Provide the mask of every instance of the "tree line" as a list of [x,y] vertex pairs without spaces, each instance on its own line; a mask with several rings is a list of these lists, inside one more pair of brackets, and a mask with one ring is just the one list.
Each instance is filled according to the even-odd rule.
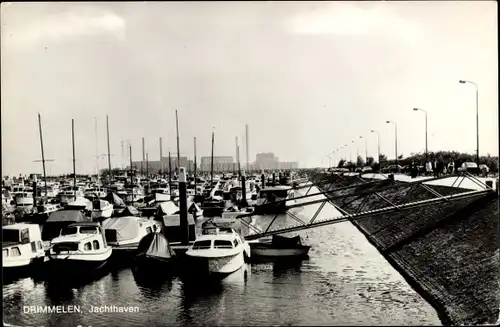
[[[446,165],[452,161],[455,163],[455,167],[460,167],[465,162],[476,162],[476,156],[472,154],[458,152],[456,151],[437,151],[428,153],[429,161],[441,161]],[[341,159],[337,165],[338,168],[353,168],[370,166],[373,170],[377,170],[382,167],[396,164],[396,159],[388,160],[386,154],[380,154],[380,158],[378,163],[373,157],[367,157],[366,163],[362,156],[358,156],[356,162],[348,161]],[[398,164],[402,166],[411,165],[413,162],[418,165],[425,165],[426,159],[425,153],[411,153],[407,158],[402,155],[398,156]],[[497,173],[499,169],[499,160],[498,156],[492,156],[489,154],[485,156],[480,156],[479,160],[479,164],[483,164],[487,165],[492,173]]]

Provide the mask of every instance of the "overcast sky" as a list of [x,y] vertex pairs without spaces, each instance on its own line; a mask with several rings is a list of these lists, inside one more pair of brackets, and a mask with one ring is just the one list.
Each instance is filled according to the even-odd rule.
[[[425,150],[424,113],[411,110],[417,106],[428,111],[429,150],[455,150],[474,153],[476,146],[475,87],[471,84],[458,84],[459,79],[474,81],[479,86],[480,152],[498,155],[497,1],[388,2],[293,2],[229,2],[163,3],[155,2],[77,3],[1,3],[1,91],[2,175],[41,172],[41,164],[32,162],[41,158],[37,114],[42,116],[45,157],[56,161],[47,164],[51,174],[72,172],[71,119],[75,119],[77,171],[93,172],[96,165],[95,117],[98,122],[98,155],[106,153],[106,114],[110,121],[112,164],[122,165],[121,141],[132,143],[134,161],[141,158],[141,137],[145,137],[150,161],[159,158],[159,136],[163,137],[164,153],[176,152],[175,109],[179,115],[181,155],[193,156],[193,137],[197,137],[197,156],[210,156],[211,132],[215,130],[215,155],[235,155],[235,136],[240,138],[240,157],[245,161],[244,142],[245,124],[249,125],[250,162],[258,152],[273,152],[283,161],[298,161],[300,166],[312,167],[327,163],[326,154],[356,140],[360,153],[365,153],[365,141],[358,136],[368,137],[368,155],[376,156],[377,138],[371,129],[380,131],[381,152],[394,159],[394,128],[385,121],[392,120],[398,123],[398,153],[404,155]],[[99,163],[102,169],[108,162],[102,158]],[[339,155],[349,158],[348,152],[343,150]],[[351,145],[353,159],[357,146]]]

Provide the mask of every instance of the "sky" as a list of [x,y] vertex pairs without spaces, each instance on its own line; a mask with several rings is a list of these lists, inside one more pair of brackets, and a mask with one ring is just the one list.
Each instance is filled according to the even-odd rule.
[[[453,150],[472,153],[476,152],[476,90],[474,84],[458,84],[460,79],[476,82],[478,89],[480,154],[498,155],[497,1],[297,2],[146,2],[28,3],[1,3],[1,95],[2,175],[42,173],[41,156],[37,113],[41,114],[45,157],[53,160],[46,165],[49,174],[72,173],[71,119],[75,121],[76,172],[93,173],[97,165],[107,167],[107,159],[95,157],[107,154],[106,119],[108,115],[112,166],[120,166],[127,163],[121,144],[131,144],[133,161],[142,158],[141,137],[145,138],[149,160],[159,160],[159,137],[163,137],[163,154],[176,153],[175,110],[179,112],[180,156],[194,157],[194,136],[197,140],[197,157],[210,156],[211,132],[215,133],[215,155],[236,157],[235,137],[239,139],[241,161],[245,162],[245,123],[249,126],[249,162],[254,161],[258,152],[273,152],[282,161],[297,161],[301,167],[328,166],[327,154],[336,151],[331,160],[362,154],[377,156],[377,135],[369,130],[379,131],[381,152],[394,159],[395,128],[387,120],[397,122],[398,155],[425,151],[425,112],[411,110],[416,107],[428,111],[428,150]],[[348,143],[348,148],[336,150]]]

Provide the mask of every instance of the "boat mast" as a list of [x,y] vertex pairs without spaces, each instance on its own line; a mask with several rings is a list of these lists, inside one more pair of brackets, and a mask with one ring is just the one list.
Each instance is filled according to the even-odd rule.
[[195,188],[194,192],[196,196],[197,194],[196,188],[197,184],[196,180],[197,170],[197,166],[196,149],[196,137],[194,137],[194,190]]
[[39,128],[40,140],[41,148],[42,164],[43,168],[44,180],[45,190],[46,196],[47,198],[47,191],[48,193],[47,186],[47,181],[46,174],[45,161],[43,143],[42,129],[41,122],[41,117],[39,113],[38,112]]
[[130,169],[130,182],[132,186],[133,183],[133,178],[132,161],[132,147],[130,143],[129,144],[129,153]]
[[171,181],[172,183],[171,178],[171,154],[169,150],[169,192],[171,192]]
[[162,177],[163,173],[163,168],[162,151],[162,137],[159,137],[160,156],[160,174]]
[[212,141],[211,158],[211,186],[209,187],[213,187],[213,167],[214,151],[214,132],[212,132]]
[[178,121],[178,117],[177,110],[175,111],[176,115],[176,124],[177,142],[177,169],[181,168],[180,167],[180,161],[179,138],[179,132]]
[[74,130],[74,119],[72,119],[72,143],[73,161],[73,171],[74,179],[73,177],[74,182],[74,186],[73,184],[74,190],[74,198],[76,201],[76,170],[75,149]]
[[96,169],[97,181],[99,181],[99,164],[98,145],[98,130],[97,117],[95,117],[95,146],[96,164]]
[[110,152],[110,148],[109,131],[109,123],[108,116],[106,116],[107,137],[108,158],[108,166],[109,172],[108,170],[109,176],[109,187],[111,190],[111,180],[112,174],[111,167]]

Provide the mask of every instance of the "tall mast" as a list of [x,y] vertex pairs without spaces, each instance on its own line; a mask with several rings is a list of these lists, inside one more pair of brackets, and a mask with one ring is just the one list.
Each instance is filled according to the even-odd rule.
[[72,119],[72,139],[73,165],[74,184],[73,186],[74,188],[74,198],[76,201],[76,173],[75,154],[75,149],[74,130],[74,119]]
[[97,117],[95,117],[95,147],[96,165],[96,170],[97,180],[99,180],[99,163],[98,146],[98,130]]
[[40,141],[41,149],[42,162],[44,179],[45,190],[46,198],[47,196],[47,180],[46,176],[45,159],[44,155],[43,138],[42,133],[41,118],[40,114],[38,114],[39,126]]
[[180,149],[179,142],[179,132],[178,121],[178,117],[177,110],[175,111],[176,115],[176,124],[177,142],[177,169],[181,168],[180,167],[180,152],[179,147]]
[[171,193],[171,154],[169,150],[169,190]]
[[212,132],[212,143],[211,160],[211,187],[213,187],[213,166],[214,150],[214,132]]
[[163,172],[163,168],[162,151],[162,137],[159,137],[159,141],[160,153],[160,173],[162,176]]
[[109,123],[108,116],[106,116],[106,120],[107,136],[107,140],[108,158],[108,166],[109,172],[108,170],[109,180],[109,188],[111,188],[111,181],[112,175],[111,166],[110,153],[110,149],[109,130]]
[[194,137],[194,182],[195,196],[197,193],[196,188],[197,184],[196,180],[197,172],[197,165],[196,148],[196,137]]
[[129,144],[129,153],[130,169],[130,183],[133,184],[133,176],[132,178],[133,174],[132,161],[132,147],[130,143]]

